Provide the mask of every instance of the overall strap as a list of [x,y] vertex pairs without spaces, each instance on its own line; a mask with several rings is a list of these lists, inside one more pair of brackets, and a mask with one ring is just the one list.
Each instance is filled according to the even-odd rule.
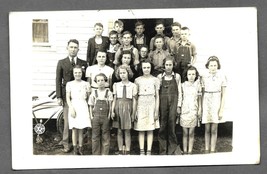
[[108,94],[109,90],[107,88],[106,91],[104,98],[105,97],[106,100],[108,98]]
[[95,94],[96,100],[98,98],[98,94],[97,90],[95,90]]

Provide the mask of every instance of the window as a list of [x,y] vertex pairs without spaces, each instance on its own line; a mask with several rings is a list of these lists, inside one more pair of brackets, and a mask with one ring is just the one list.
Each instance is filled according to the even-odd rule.
[[33,19],[32,26],[32,33],[33,35],[32,34],[33,43],[49,43],[48,26],[48,19]]

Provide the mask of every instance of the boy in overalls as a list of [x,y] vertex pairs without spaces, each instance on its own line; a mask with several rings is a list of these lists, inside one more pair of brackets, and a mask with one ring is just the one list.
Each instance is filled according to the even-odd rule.
[[182,82],[184,82],[184,77],[183,73],[186,68],[195,63],[196,59],[196,50],[195,45],[191,42],[189,41],[189,37],[190,33],[189,32],[189,28],[185,27],[182,27],[181,32],[181,39],[176,46],[175,57],[177,64],[177,65],[175,68],[176,72],[179,73],[182,78]]
[[98,85],[98,89],[93,92],[90,96],[89,101],[89,111],[91,119],[92,125],[92,154],[95,155],[108,155],[109,153],[110,141],[110,127],[109,120],[110,122],[111,111],[113,96],[110,90],[106,88],[105,87],[105,83],[107,80],[106,74],[101,73],[97,75],[96,75],[94,80]]
[[160,98],[160,129],[158,134],[159,148],[159,155],[174,155],[180,154],[180,148],[178,145],[177,139],[175,131],[177,117],[181,112],[181,97],[182,99],[181,92],[181,79],[179,74],[173,72],[173,66],[175,62],[173,56],[167,56],[164,62],[165,71],[157,76],[161,83],[160,92],[159,90]]

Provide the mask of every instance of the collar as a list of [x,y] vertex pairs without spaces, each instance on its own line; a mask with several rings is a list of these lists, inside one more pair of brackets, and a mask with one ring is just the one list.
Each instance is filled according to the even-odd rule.
[[[191,44],[191,43],[188,39],[187,42],[186,41],[185,46],[190,46]],[[180,45],[182,45],[182,40],[180,38],[178,41],[179,46]]]
[[[166,74],[167,73],[163,72],[162,77],[166,76]],[[171,75],[174,76],[176,74],[172,71]]]
[[[78,56],[74,57],[74,62],[77,63],[77,57]],[[70,63],[72,59],[69,55],[68,57],[70,61]]]
[[140,39],[144,38],[144,34],[143,34],[140,36],[139,36],[135,34],[134,38],[135,37],[136,38],[140,38]]
[[159,50],[156,49],[155,52],[156,54],[163,53],[163,49]]
[[123,87],[124,85],[128,87],[132,85],[131,84],[129,80],[128,84],[124,84],[121,82],[118,83],[119,86]]
[[195,81],[192,83],[191,83],[187,81],[186,81],[183,83],[187,86],[195,86],[197,83],[197,81]]
[[178,41],[177,42],[181,41],[181,38],[177,39],[179,40],[176,39],[172,36],[170,39],[174,41]]

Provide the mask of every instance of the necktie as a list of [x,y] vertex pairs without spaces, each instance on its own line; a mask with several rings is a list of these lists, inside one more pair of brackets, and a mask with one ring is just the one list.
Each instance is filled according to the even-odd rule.
[[123,88],[123,98],[126,98],[126,85],[124,85]]
[[72,56],[71,62],[72,66],[75,66],[74,56],[73,58]]

